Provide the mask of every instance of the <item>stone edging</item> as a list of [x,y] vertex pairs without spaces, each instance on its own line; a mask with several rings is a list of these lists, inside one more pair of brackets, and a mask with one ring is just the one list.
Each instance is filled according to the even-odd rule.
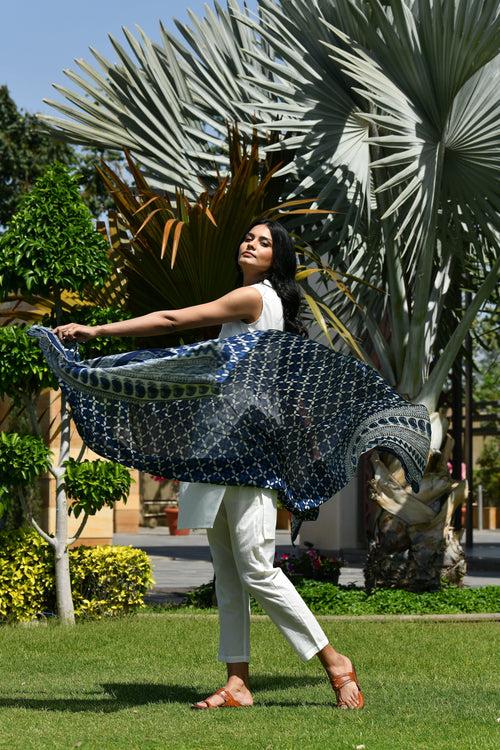
[[[316,615],[317,619],[323,621],[372,622],[419,622],[423,621],[442,622],[446,622],[461,621],[466,622],[489,621],[500,621],[500,613],[457,613],[453,614],[394,614],[386,615],[382,614],[362,615]],[[177,613],[169,611],[161,613],[138,613],[142,617],[154,617],[158,615],[180,618],[205,619],[218,619],[218,613],[202,613],[198,612],[194,613],[187,612]],[[251,620],[258,621],[270,620],[267,615],[251,614]]]

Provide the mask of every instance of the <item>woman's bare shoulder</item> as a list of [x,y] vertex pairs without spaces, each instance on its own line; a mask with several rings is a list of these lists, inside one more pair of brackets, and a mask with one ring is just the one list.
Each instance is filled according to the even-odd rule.
[[215,325],[237,320],[254,320],[259,317],[263,303],[263,298],[259,290],[251,285],[239,287],[210,302],[177,310],[169,311],[169,315],[172,319],[177,330],[181,330],[185,328],[195,328],[201,326]]

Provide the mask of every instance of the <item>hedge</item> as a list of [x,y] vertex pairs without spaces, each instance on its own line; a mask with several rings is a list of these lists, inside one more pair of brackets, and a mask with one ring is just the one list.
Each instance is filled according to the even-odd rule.
[[[146,552],[131,547],[106,545],[98,547],[80,546],[70,550],[70,569],[76,617],[101,618],[136,610],[144,606],[144,596],[153,583],[151,564]],[[41,617],[55,614],[54,556],[51,546],[30,528],[0,533],[0,622],[25,622]]]
[[[446,585],[439,591],[416,593],[400,589],[375,589],[370,595],[364,589],[353,584],[346,586],[307,579],[294,583],[297,590],[314,613],[318,615],[410,614],[469,613],[500,613],[500,586],[489,586],[474,588],[469,588]],[[203,608],[211,608],[216,605],[213,582],[203,585],[188,593],[185,604],[175,606],[180,609],[188,607]],[[252,600],[252,613],[263,613],[259,605]]]

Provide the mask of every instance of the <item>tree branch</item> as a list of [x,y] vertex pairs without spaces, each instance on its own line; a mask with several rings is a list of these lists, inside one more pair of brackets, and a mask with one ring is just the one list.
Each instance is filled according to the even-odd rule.
[[76,459],[77,464],[78,463],[82,460],[87,448],[86,444],[83,442],[82,441],[82,446],[80,450]]
[[84,529],[89,517],[89,513],[85,513],[85,514],[82,521],[75,534],[75,535],[68,540],[68,546],[74,543],[81,535]]
[[24,496],[22,488],[18,485],[18,494],[22,508],[28,520],[33,527],[40,535],[47,542],[53,547],[55,548],[55,539],[48,534],[42,529],[34,518],[29,508]]

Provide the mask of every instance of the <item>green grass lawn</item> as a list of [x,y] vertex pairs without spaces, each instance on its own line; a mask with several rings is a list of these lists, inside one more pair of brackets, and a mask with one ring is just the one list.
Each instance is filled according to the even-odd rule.
[[136,748],[195,749],[338,750],[363,746],[368,750],[486,750],[500,747],[500,709],[498,698],[498,623],[451,623],[322,622],[334,645],[354,659],[367,705],[362,711],[333,710],[334,696],[316,658],[303,664],[268,620],[252,621],[252,665],[255,706],[251,709],[191,710],[188,705],[223,684],[224,667],[216,661],[217,620],[207,615],[150,614],[107,621],[79,623],[75,628],[41,627],[0,627],[0,747],[24,750],[54,748]]

